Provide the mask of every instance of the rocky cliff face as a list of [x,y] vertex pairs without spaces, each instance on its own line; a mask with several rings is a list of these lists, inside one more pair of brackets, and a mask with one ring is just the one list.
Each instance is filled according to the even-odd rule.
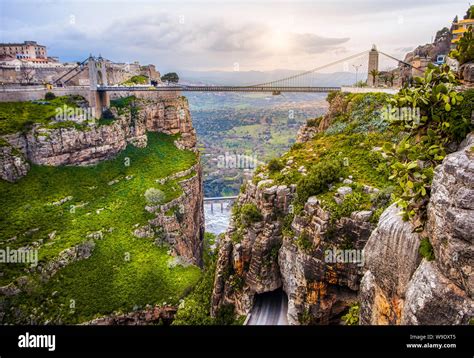
[[[472,269],[474,261],[473,246],[474,221],[473,217],[474,187],[474,137],[471,133],[458,151],[447,156],[441,165],[436,169],[428,211],[428,220],[425,231],[421,233],[413,233],[409,222],[403,222],[397,214],[399,210],[394,204],[385,211],[365,247],[366,271],[362,280],[359,297],[361,304],[361,314],[360,319],[362,324],[467,324],[474,315],[473,289],[474,285]],[[418,249],[421,238],[428,238],[433,246],[435,258],[432,262],[421,258]]]
[[[395,204],[389,206],[392,187],[387,175],[373,180],[374,168],[386,161],[380,153],[380,145],[373,140],[365,141],[359,132],[366,131],[368,126],[380,126],[380,132],[373,130],[367,135],[377,137],[383,143],[388,136],[377,115],[377,97],[355,96],[336,95],[330,99],[330,110],[324,117],[311,121],[299,131],[298,144],[270,167],[263,168],[253,179],[245,184],[236,204],[230,227],[220,243],[212,302],[213,315],[225,304],[233,304],[238,314],[246,315],[251,312],[256,295],[282,288],[288,297],[287,319],[290,324],[340,324],[341,318],[353,304],[360,307],[360,324],[467,324],[473,315],[473,255],[474,149],[474,135],[470,135],[459,151],[449,155],[437,169],[433,182],[426,229],[421,233],[415,233],[410,223],[403,221]],[[333,177],[324,182],[324,158],[341,158],[352,174],[346,177]],[[298,196],[305,177],[319,190],[319,194],[310,196],[303,204]],[[429,262],[422,257],[419,250],[422,239],[431,241],[436,259]],[[357,130],[337,136],[348,125]],[[253,212],[253,221],[244,220],[246,211]]]
[[277,212],[282,213],[288,213],[288,209],[294,189],[283,186],[275,186],[265,187],[263,182],[259,186],[249,182],[244,193],[240,195],[236,205],[242,206],[247,205],[256,205],[262,215],[261,219],[245,227],[240,227],[235,216],[226,234],[220,245],[212,303],[212,313],[216,312],[218,308],[224,304],[233,304],[239,314],[247,314],[252,307],[255,294],[272,291],[282,286],[281,275],[277,259],[282,242],[281,224],[278,220]]
[[179,148],[195,150],[196,138],[189,111],[187,100],[183,97],[166,98],[154,97],[137,100],[137,115],[133,117],[129,114],[118,115],[115,110],[115,114],[118,118],[108,125],[101,125],[97,122],[92,123],[85,128],[68,127],[64,128],[52,128],[36,125],[27,134],[19,133],[1,136],[3,145],[0,160],[0,173],[3,180],[16,181],[28,172],[27,162],[39,165],[57,166],[62,165],[92,165],[104,160],[112,158],[130,143],[138,147],[146,147],[146,131],[155,131],[170,134],[179,134],[180,138],[175,142]]
[[[290,324],[301,324],[316,323],[327,324],[336,321],[348,306],[356,301],[361,273],[360,263],[341,264],[337,262],[326,263],[326,251],[341,248],[349,241],[354,249],[362,249],[371,232],[372,226],[368,221],[369,216],[356,213],[350,218],[343,218],[330,225],[330,214],[322,208],[316,196],[309,198],[300,214],[295,215],[290,225],[290,233],[282,231],[285,215],[289,214],[291,209],[290,204],[294,196],[295,186],[272,186],[268,180],[262,180],[257,186],[249,182],[244,193],[240,195],[238,205],[253,204],[262,212],[262,220],[242,229],[239,235],[234,221],[220,245],[213,299],[213,313],[223,304],[234,304],[238,313],[244,315],[250,313],[255,295],[283,288],[288,297],[288,320]],[[235,237],[241,235],[241,239],[237,243]]]
[[184,191],[179,197],[165,204],[154,207],[146,207],[147,210],[156,214],[155,219],[151,220],[148,226],[135,231],[135,236],[145,236],[150,232],[158,228],[162,234],[157,240],[166,242],[171,245],[174,254],[178,255],[193,264],[202,265],[202,239],[204,235],[204,219],[203,202],[202,171],[200,163],[185,171],[174,174],[170,179],[177,179],[184,178],[178,183]]

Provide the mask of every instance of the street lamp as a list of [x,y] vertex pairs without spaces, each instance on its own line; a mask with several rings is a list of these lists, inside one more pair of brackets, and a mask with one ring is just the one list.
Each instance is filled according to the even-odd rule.
[[358,72],[359,68],[363,65],[360,64],[358,65],[351,65],[355,68],[356,72],[356,86],[358,82]]

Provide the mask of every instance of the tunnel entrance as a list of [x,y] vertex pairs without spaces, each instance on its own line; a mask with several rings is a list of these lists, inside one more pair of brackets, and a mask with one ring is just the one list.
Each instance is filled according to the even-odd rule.
[[268,292],[261,294],[256,294],[254,300],[254,305],[250,314],[250,318],[247,323],[247,325],[288,325],[287,315],[288,309],[288,299],[286,293],[281,288],[274,291]]

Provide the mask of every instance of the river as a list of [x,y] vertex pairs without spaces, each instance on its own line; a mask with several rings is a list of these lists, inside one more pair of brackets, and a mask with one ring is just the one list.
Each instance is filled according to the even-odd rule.
[[204,204],[205,224],[205,231],[212,233],[217,235],[225,232],[228,226],[230,218],[231,212],[232,203],[228,202],[222,202],[222,212],[221,209],[221,203],[213,204],[213,210],[211,210],[211,204],[207,203]]

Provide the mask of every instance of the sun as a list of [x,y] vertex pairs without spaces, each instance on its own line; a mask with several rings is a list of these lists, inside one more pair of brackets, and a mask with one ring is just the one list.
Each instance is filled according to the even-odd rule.
[[269,36],[268,43],[270,49],[276,52],[286,52],[289,48],[289,39],[287,34],[279,30],[276,30],[271,32]]

